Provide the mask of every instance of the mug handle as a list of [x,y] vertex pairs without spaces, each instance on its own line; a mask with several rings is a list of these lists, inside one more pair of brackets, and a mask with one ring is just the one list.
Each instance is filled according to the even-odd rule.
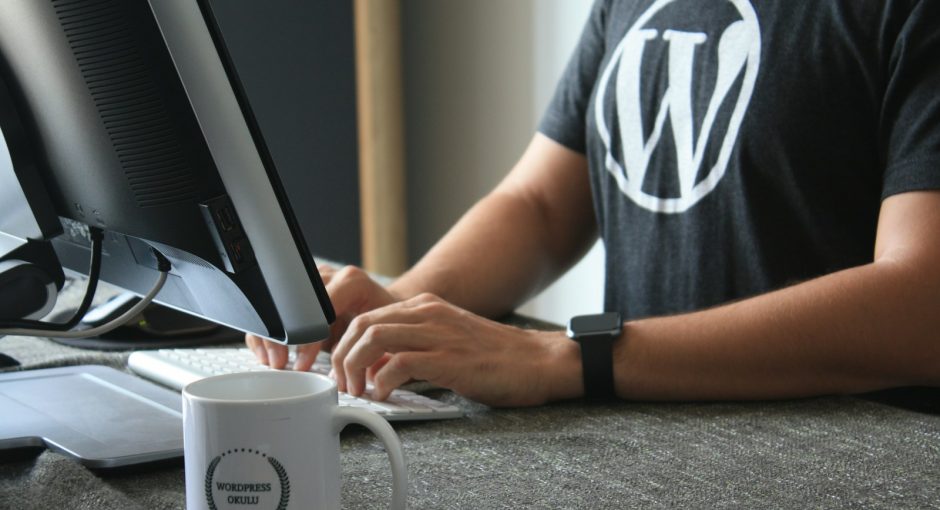
[[402,448],[399,438],[387,421],[376,414],[366,410],[347,407],[337,407],[333,409],[332,422],[334,434],[338,435],[348,424],[355,423],[365,426],[381,440],[388,454],[392,469],[392,500],[390,508],[394,510],[402,510],[406,509],[407,489],[407,476]]

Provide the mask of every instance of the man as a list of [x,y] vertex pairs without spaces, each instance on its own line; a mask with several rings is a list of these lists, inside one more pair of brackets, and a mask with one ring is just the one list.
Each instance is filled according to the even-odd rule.
[[[540,129],[516,166],[497,188],[473,207],[419,263],[385,290],[356,268],[321,269],[341,321],[333,327],[333,364],[339,388],[357,396],[371,378],[378,399],[409,379],[425,379],[487,404],[520,406],[583,396],[598,364],[584,372],[581,345],[560,333],[525,331],[485,319],[505,315],[572,265],[600,234],[607,251],[606,307],[626,320],[605,362],[613,368],[613,391],[627,399],[759,399],[860,392],[902,385],[940,385],[940,87],[940,3],[931,1],[651,0],[598,0]],[[249,336],[247,340],[262,361],[279,368],[287,361],[285,349]],[[308,368],[319,345],[301,349],[297,369]]]

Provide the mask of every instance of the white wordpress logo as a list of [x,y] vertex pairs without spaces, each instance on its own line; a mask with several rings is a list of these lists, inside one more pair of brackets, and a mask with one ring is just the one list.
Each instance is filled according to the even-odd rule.
[[[732,23],[721,33],[717,46],[718,67],[713,90],[704,118],[697,131],[693,121],[693,88],[696,47],[709,41],[706,33],[674,30],[659,30],[645,27],[651,18],[675,0],[657,0],[633,25],[615,49],[601,77],[595,107],[597,130],[606,149],[605,166],[623,192],[638,205],[654,212],[679,213],[686,211],[714,189],[724,175],[755,85],[760,63],[761,35],[756,13],[748,0],[719,0],[731,2],[742,18]],[[657,111],[651,134],[645,139],[642,117],[641,88],[641,69],[646,43],[659,38],[668,44],[668,84]],[[670,121],[676,150],[676,167],[680,195],[676,197],[660,197],[644,192],[642,188],[653,152],[659,143],[667,117]],[[709,139],[725,98],[730,92],[743,71],[744,75],[717,158],[702,179],[697,181]],[[621,137],[622,166],[612,152],[610,130],[603,110],[610,84],[615,72],[616,113]]]

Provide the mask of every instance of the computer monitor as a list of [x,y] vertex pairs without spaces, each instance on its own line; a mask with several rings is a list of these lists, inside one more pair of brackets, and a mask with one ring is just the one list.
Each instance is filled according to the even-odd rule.
[[[320,200],[317,190],[288,190],[293,181],[321,165],[330,173],[356,173],[355,116],[352,41],[333,41],[330,69],[299,69],[309,61],[300,58],[308,47],[279,57],[285,62],[295,62],[298,83],[283,84],[292,103],[282,105],[283,124],[273,104],[260,113],[253,107],[272,98],[256,92],[264,80],[239,74],[237,33],[225,33],[225,24],[238,17],[237,4],[278,18],[285,31],[257,44],[297,44],[289,37],[324,37],[302,24],[329,10],[327,23],[352,23],[350,2],[167,0],[4,0],[0,13],[0,93],[12,111],[0,115],[9,164],[0,164],[0,197],[12,197],[0,205],[0,261],[28,247],[52,246],[59,262],[71,271],[86,272],[90,255],[89,226],[105,231],[100,279],[140,294],[146,293],[158,275],[153,248],[172,262],[170,276],[155,300],[161,304],[237,329],[292,345],[324,339],[335,316],[291,199]],[[327,95],[316,93],[319,81],[332,84]],[[328,226],[335,218],[317,217],[312,224]],[[303,134],[289,128],[316,124]],[[311,87],[305,99],[302,87]]]

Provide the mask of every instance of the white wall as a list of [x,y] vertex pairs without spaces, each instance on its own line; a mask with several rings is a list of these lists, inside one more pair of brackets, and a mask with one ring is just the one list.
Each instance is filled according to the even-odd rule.
[[[403,30],[409,213],[409,246],[412,262],[418,259],[473,203],[494,187],[513,165],[532,136],[581,31],[592,0],[404,0],[403,5]],[[603,255],[599,245],[571,273],[523,308],[522,312],[557,322],[564,322],[571,314],[601,311],[603,280]]]
[[[549,102],[570,55],[577,42],[592,4],[591,0],[533,0],[534,22],[534,92],[533,97],[536,116],[533,120],[533,128],[537,123]],[[579,264],[574,267],[564,276],[538,296],[521,308],[520,312],[553,322],[563,323],[573,315],[601,312],[603,308],[604,253],[602,244],[598,242]]]

